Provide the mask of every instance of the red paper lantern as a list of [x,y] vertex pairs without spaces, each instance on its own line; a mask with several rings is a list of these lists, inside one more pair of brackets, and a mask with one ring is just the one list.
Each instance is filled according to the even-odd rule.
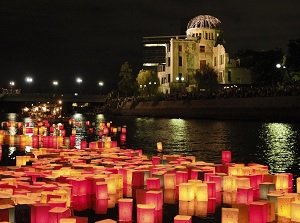
[[48,204],[34,204],[32,205],[31,206],[31,223],[49,223],[49,215],[48,213],[50,209],[50,205]]
[[125,221],[129,222],[132,221],[132,217],[133,203],[133,199],[127,198],[123,198],[125,199],[119,199],[118,202],[118,206],[119,220],[120,222]]
[[229,163],[232,161],[231,158],[231,151],[222,151],[222,163],[226,163],[224,164]]

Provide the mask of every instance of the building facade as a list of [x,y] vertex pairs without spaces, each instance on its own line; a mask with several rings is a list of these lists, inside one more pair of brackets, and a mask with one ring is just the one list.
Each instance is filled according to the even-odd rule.
[[158,63],[158,75],[160,82],[160,91],[164,93],[170,93],[176,89],[192,91],[195,85],[194,75],[198,69],[202,69],[207,66],[214,68],[218,75],[218,82],[222,85],[226,85],[251,84],[251,74],[250,70],[243,68],[239,66],[239,61],[229,58],[229,56],[225,49],[223,35],[221,27],[221,22],[215,17],[208,15],[201,15],[191,19],[187,26],[186,36],[175,36],[169,39],[169,42],[165,44],[165,63]]

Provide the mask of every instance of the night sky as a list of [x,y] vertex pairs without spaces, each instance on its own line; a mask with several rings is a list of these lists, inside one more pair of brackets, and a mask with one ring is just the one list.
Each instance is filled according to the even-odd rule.
[[233,0],[220,1],[212,0],[112,0],[0,0],[0,78],[1,76],[0,87],[9,88],[9,81],[14,81],[17,88],[26,88],[25,77],[30,74],[34,81],[29,87],[39,89],[53,89],[52,83],[54,79],[58,80],[61,88],[72,91],[77,89],[76,77],[81,77],[83,81],[81,88],[96,91],[100,88],[97,82],[104,81],[104,87],[99,91],[108,92],[117,87],[121,65],[127,60],[132,66],[136,75],[142,67],[142,37],[149,36],[176,35],[185,34],[187,23],[193,17],[207,14],[217,17],[222,23],[227,50],[231,56],[241,49],[265,50],[276,49],[282,49],[285,53],[289,40],[300,38],[300,0],[253,0],[249,1]]

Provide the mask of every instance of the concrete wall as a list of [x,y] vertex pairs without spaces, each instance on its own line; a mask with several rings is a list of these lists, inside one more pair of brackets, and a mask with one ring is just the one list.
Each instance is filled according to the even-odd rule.
[[153,105],[153,102],[141,102],[134,106],[133,107],[132,102],[127,102],[124,108],[119,111],[119,114],[124,115],[159,117],[178,118],[188,118],[211,119],[225,119],[248,120],[273,121],[282,122],[300,122],[300,96],[288,96],[286,97],[268,97],[246,98],[216,99],[181,101],[160,101],[157,105]]

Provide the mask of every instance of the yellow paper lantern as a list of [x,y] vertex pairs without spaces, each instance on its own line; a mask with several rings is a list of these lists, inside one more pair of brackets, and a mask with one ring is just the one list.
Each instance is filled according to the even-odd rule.
[[239,218],[238,220],[239,214],[239,209],[235,208],[222,208],[222,221],[220,222],[225,223],[238,223],[239,221],[238,222]]

